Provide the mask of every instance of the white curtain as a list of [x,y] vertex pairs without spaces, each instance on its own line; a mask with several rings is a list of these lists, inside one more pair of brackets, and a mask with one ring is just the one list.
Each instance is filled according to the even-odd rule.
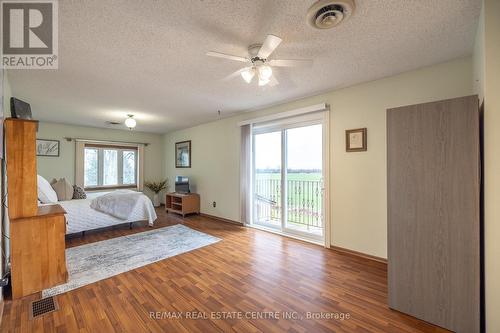
[[84,188],[84,152],[85,142],[83,141],[76,141],[75,144],[75,158],[76,156],[75,165],[75,185]]
[[138,174],[137,172],[138,177],[138,181],[137,183],[138,187],[138,191],[143,191],[144,185],[144,157],[145,145],[143,144],[139,144],[138,147]]
[[252,142],[251,138],[252,128],[252,124],[247,124],[240,127],[241,129],[241,138],[240,161],[240,221],[246,225],[251,223],[251,195],[252,191],[251,186],[251,156],[252,148],[251,146]]

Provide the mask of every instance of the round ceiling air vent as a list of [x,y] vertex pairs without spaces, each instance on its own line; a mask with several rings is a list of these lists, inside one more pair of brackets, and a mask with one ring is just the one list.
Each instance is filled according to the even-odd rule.
[[313,27],[319,29],[327,29],[332,28],[338,25],[342,22],[348,19],[353,12],[355,7],[354,0],[319,0],[310,7],[307,13],[307,22]]

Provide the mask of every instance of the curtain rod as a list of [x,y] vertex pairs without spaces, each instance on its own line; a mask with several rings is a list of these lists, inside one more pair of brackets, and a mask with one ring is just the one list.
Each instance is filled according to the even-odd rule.
[[141,144],[145,146],[151,145],[149,144],[151,143],[139,142],[130,142],[126,141],[106,140],[98,139],[80,138],[64,137],[65,140],[69,142],[74,141],[88,141],[102,143],[111,143],[130,144]]

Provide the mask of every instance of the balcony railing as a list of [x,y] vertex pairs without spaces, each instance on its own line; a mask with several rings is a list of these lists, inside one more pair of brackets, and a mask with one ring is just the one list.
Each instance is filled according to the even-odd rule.
[[[287,180],[286,207],[287,223],[293,225],[308,227],[322,228],[323,224],[322,207],[323,201],[322,180]],[[281,220],[282,192],[282,186],[280,178],[262,177],[257,177],[254,183],[254,191],[255,195],[254,200],[256,217],[258,222],[277,223]]]

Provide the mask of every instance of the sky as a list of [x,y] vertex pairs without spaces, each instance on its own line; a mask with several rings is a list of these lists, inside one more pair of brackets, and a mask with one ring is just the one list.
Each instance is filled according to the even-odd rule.
[[[296,128],[286,130],[288,151],[288,169],[322,169],[322,124]],[[281,131],[255,135],[255,164],[257,169],[277,169],[281,167]]]

